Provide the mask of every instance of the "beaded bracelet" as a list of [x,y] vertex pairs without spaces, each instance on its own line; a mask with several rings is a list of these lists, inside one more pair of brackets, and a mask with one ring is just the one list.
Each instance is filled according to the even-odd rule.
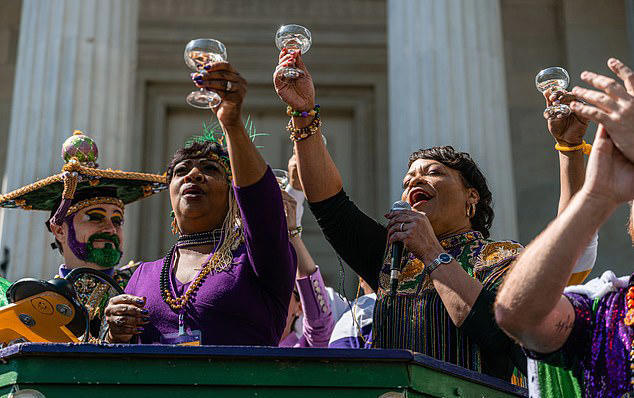
[[288,230],[288,234],[289,238],[292,238],[297,236],[301,236],[302,230],[303,232],[303,227],[301,226],[297,226],[296,228],[290,229]]
[[296,142],[303,140],[315,134],[321,126],[321,121],[318,114],[316,114],[312,122],[308,126],[301,128],[295,128],[293,125],[293,121],[291,118],[286,128],[290,135],[290,139]]
[[316,103],[315,108],[309,111],[301,111],[293,110],[291,106],[287,106],[287,116],[302,117],[314,116],[320,113],[320,105]]
[[592,145],[585,142],[585,140],[582,140],[582,144],[575,146],[570,147],[564,146],[563,146],[558,143],[554,146],[557,151],[566,152],[581,150],[582,150],[584,154],[588,155],[591,153]]

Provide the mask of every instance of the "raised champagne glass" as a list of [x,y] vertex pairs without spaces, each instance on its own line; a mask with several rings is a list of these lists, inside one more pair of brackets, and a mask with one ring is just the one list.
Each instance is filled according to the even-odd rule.
[[[553,92],[565,89],[568,87],[570,79],[568,73],[564,68],[558,67],[550,67],[545,69],[544,69],[537,74],[535,79],[535,83],[538,90],[543,93],[549,89]],[[550,117],[560,115],[565,116],[569,115],[571,111],[568,105],[557,103],[555,103],[546,108],[544,113],[548,113]]]
[[[222,42],[212,39],[201,38],[192,40],[185,46],[184,59],[186,64],[192,71],[201,72],[207,63],[214,62],[226,61],[227,57],[226,48]],[[201,88],[199,90],[191,92],[186,99],[187,103],[192,106],[197,108],[206,109],[217,106],[221,101],[221,97],[216,93],[212,91]]]
[[[280,27],[276,33],[275,38],[275,42],[279,50],[283,50],[286,49],[289,53],[293,53],[299,50],[302,55],[308,52],[312,43],[312,39],[311,32],[306,28],[302,26],[294,24],[288,24]],[[298,68],[288,67],[283,69],[283,78],[291,80],[296,79],[302,76],[304,72]]]

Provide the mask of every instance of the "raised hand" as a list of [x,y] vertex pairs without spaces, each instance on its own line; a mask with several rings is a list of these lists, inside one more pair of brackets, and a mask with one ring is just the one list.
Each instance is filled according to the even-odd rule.
[[615,146],[609,134],[602,124],[597,131],[593,145],[593,149],[589,159],[586,174],[586,181],[583,187],[584,191],[591,196],[599,198],[612,205],[616,205],[634,199],[634,164],[624,157],[624,156]]
[[610,69],[623,81],[623,85],[611,78],[591,72],[585,71],[581,74],[581,79],[602,91],[591,90],[579,87],[575,87],[572,92],[579,98],[585,100],[587,105],[576,101],[571,102],[571,109],[580,115],[596,122],[603,124],[609,135],[611,140],[627,159],[634,162],[634,71],[618,60],[612,58],[607,61]]
[[[569,115],[553,114],[547,110],[544,113],[544,117],[547,121],[549,131],[558,144],[569,147],[577,146],[581,144],[587,129],[588,123],[588,119],[581,116],[573,111]],[[559,103],[569,105],[572,101],[577,99],[574,94],[563,90],[554,91],[548,90],[543,93],[546,100],[546,106],[549,107],[555,103]]]
[[233,126],[242,125],[241,114],[241,107],[247,91],[247,82],[233,67],[230,63],[224,61],[207,64],[201,72],[192,74],[192,79],[197,87],[211,90],[219,94],[222,100],[218,106],[212,108],[222,126]]
[[[279,61],[273,76],[275,89],[278,95],[284,102],[295,110],[300,111],[308,111],[314,108],[315,104],[315,92],[312,78],[303,62],[299,51],[289,52],[285,49],[280,52]],[[282,69],[286,67],[294,67],[300,69],[305,73],[295,79],[284,79]]]

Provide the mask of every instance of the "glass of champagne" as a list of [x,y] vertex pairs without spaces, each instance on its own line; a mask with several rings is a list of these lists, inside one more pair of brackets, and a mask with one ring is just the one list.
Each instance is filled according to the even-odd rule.
[[272,171],[276,178],[279,185],[282,190],[285,190],[288,185],[289,181],[288,173],[286,170],[280,169],[273,169]]
[[[293,53],[298,50],[302,55],[308,52],[312,43],[312,39],[311,32],[306,28],[302,26],[294,24],[288,24],[280,27],[276,33],[275,38],[275,43],[280,51],[286,49],[289,53]],[[304,72],[297,68],[292,68],[283,68],[283,78],[291,80],[296,79],[302,76]]]
[[[227,55],[225,45],[218,40],[201,38],[192,40],[185,46],[184,58],[186,65],[192,70],[196,72],[201,72],[206,64],[210,62],[215,62],[226,61]],[[221,101],[221,97],[216,93],[212,91],[201,88],[197,91],[193,91],[186,98],[187,103],[192,106],[198,108],[207,109],[217,106]]]
[[[536,75],[535,82],[538,91],[543,93],[550,89],[552,93],[558,90],[565,89],[568,87],[570,79],[568,73],[564,68],[558,67],[550,67],[541,71]],[[568,105],[557,103],[555,103],[546,108],[544,113],[548,113],[550,117],[558,115],[566,116],[570,114],[571,111]]]

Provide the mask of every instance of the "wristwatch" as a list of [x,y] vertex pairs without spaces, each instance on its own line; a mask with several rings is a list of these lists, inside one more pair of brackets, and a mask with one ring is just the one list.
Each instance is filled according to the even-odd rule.
[[429,276],[434,271],[442,264],[447,264],[454,260],[454,258],[449,254],[445,252],[443,252],[435,259],[428,265],[426,265],[425,270],[425,271]]

